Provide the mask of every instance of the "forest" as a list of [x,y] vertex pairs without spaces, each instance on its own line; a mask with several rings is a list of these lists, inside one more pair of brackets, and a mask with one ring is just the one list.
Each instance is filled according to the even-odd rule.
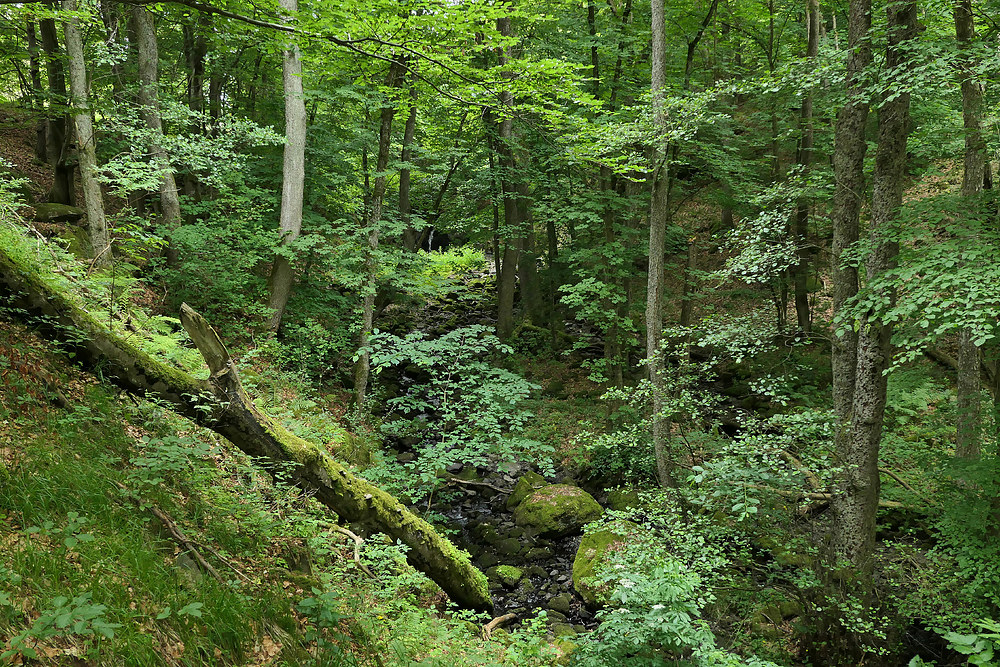
[[430,0],[0,0],[0,665],[631,666],[1000,665],[1000,207],[992,177],[1000,152],[1000,4],[995,0]]

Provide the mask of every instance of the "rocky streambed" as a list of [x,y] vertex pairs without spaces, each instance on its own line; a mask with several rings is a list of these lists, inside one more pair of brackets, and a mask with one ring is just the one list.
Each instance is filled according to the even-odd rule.
[[451,498],[435,505],[433,510],[445,516],[452,541],[471,554],[475,563],[489,577],[496,615],[514,613],[520,621],[545,609],[553,635],[570,635],[592,629],[596,624],[594,613],[574,587],[573,568],[582,537],[583,526],[599,518],[604,510],[588,493],[576,486],[565,484],[551,484],[538,474],[529,472],[517,479],[510,475],[494,472],[483,478],[468,473],[454,480]]

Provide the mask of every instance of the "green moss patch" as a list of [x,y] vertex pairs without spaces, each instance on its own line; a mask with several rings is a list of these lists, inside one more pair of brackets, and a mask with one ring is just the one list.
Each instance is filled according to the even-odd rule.
[[588,606],[597,608],[603,601],[601,595],[607,591],[593,579],[605,563],[607,555],[621,548],[630,536],[643,531],[638,525],[629,521],[618,521],[601,530],[584,535],[575,557],[572,570],[572,577],[574,588]]
[[545,486],[529,495],[515,510],[515,520],[517,525],[523,527],[538,536],[557,538],[579,531],[583,526],[600,518],[603,513],[603,509],[590,494],[575,486],[558,484]]

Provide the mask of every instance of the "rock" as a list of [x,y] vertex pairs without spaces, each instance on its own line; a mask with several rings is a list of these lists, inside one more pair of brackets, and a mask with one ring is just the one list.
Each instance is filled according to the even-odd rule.
[[592,496],[578,487],[567,485],[550,485],[533,492],[518,505],[515,511],[515,522],[535,535],[545,537],[561,537],[578,532],[583,526],[600,518],[603,513],[603,509]]
[[551,598],[548,602],[548,608],[552,610],[560,612],[564,614],[570,614],[571,608],[572,596],[568,593],[564,593]]
[[514,588],[523,577],[523,571],[516,567],[508,565],[500,565],[495,568],[495,570],[497,577],[503,585],[509,588]]
[[555,637],[571,637],[576,636],[577,633],[573,627],[573,626],[567,623],[553,623],[550,627],[550,633]]
[[414,461],[416,457],[414,453],[410,452],[404,452],[397,455],[397,462],[402,463],[408,463]]
[[549,483],[542,476],[537,473],[529,471],[522,476],[518,481],[508,499],[506,506],[508,510],[512,510],[520,504],[525,498],[536,490],[545,486]]
[[639,492],[635,489],[626,487],[613,490],[608,493],[608,507],[613,510],[622,511],[640,506]]
[[481,542],[492,546],[498,544],[502,539],[500,534],[494,526],[488,523],[481,523],[474,527],[472,533]]
[[551,549],[547,547],[535,547],[530,549],[529,549],[525,556],[526,561],[530,562],[552,558],[553,553]]
[[478,563],[479,567],[483,569],[487,569],[499,563],[499,559],[496,554],[489,552],[485,553],[479,558]]
[[463,463],[457,462],[446,466],[446,472],[453,474],[457,474],[461,472],[465,467]]
[[34,221],[39,222],[76,222],[85,216],[84,209],[68,205],[53,203],[39,203],[33,205],[35,212]]
[[531,565],[525,571],[525,575],[533,577],[547,577],[547,572],[541,567],[537,565]]
[[175,565],[180,579],[183,585],[188,588],[195,588],[203,581],[203,574],[200,567],[196,561],[186,553],[182,552],[176,558]]
[[561,612],[550,609],[546,611],[546,617],[550,624],[561,623],[566,623],[568,620],[567,616]]
[[515,538],[506,538],[497,543],[496,548],[499,555],[509,557],[518,555],[523,547],[520,541]]
[[604,588],[595,584],[592,579],[600,568],[606,555],[612,550],[623,545],[629,535],[643,532],[642,528],[630,521],[617,521],[603,530],[593,532],[584,536],[577,551],[572,570],[573,587],[588,606],[595,608],[602,603],[601,596],[607,592]]

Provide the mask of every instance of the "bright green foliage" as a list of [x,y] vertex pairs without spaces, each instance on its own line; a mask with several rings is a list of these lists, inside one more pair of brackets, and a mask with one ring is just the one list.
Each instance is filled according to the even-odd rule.
[[978,622],[979,627],[985,631],[966,635],[953,632],[946,633],[944,637],[949,643],[949,648],[967,656],[968,664],[972,665],[992,667],[1000,662],[996,652],[1000,651],[1000,623],[989,620],[983,620]]
[[71,600],[63,595],[53,599],[51,608],[45,609],[30,627],[10,640],[10,648],[0,654],[0,659],[9,659],[18,656],[34,660],[40,656],[33,646],[34,642],[39,642],[58,636],[97,636],[97,643],[92,647],[88,647],[87,654],[94,657],[98,654],[101,637],[111,640],[120,624],[110,623],[105,620],[106,605],[92,603],[92,593],[86,592],[75,597]]
[[498,342],[486,327],[476,325],[455,330],[432,340],[418,331],[403,338],[382,332],[372,334],[372,364],[377,372],[399,365],[409,364],[428,381],[411,386],[404,395],[391,398],[386,402],[390,411],[382,425],[382,432],[389,436],[415,438],[421,443],[417,459],[406,466],[413,472],[408,481],[397,478],[397,482],[413,485],[411,491],[419,496],[433,491],[440,483],[437,472],[454,463],[476,466],[495,461],[501,464],[512,461],[528,449],[539,452],[540,444],[520,435],[530,416],[519,404],[537,387],[511,372],[492,365],[489,358],[510,349]]

